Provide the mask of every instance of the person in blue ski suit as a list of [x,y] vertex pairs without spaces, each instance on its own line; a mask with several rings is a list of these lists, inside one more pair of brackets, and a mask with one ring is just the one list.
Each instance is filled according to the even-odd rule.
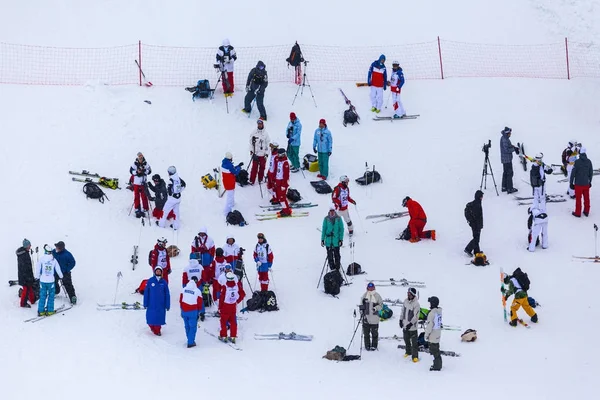
[[301,139],[302,125],[299,119],[294,112],[290,112],[290,121],[288,124],[286,134],[288,141],[288,145],[287,152],[289,160],[292,166],[292,167],[289,171],[294,173],[299,171],[300,167],[299,155],[299,151],[301,143]]
[[382,54],[378,59],[372,63],[369,69],[367,83],[370,88],[370,95],[372,107],[371,111],[374,112],[379,113],[383,104],[383,91],[387,89],[387,71],[385,65],[386,57]]
[[154,276],[148,279],[144,295],[143,305],[146,310],[146,320],[148,325],[153,333],[158,336],[161,336],[161,326],[166,324],[166,311],[169,311],[170,307],[170,294],[167,282],[162,277],[163,269],[158,265],[154,270]]
[[327,179],[329,171],[329,158],[332,153],[332,137],[331,132],[328,130],[325,118],[319,121],[319,127],[315,131],[313,142],[313,151],[318,154],[319,174],[316,176],[324,180]]

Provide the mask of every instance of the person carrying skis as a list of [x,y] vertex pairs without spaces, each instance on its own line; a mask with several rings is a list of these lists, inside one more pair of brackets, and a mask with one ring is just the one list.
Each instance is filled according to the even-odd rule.
[[265,64],[261,61],[258,61],[256,67],[251,70],[248,76],[246,86],[246,94],[242,111],[246,113],[251,113],[252,109],[252,102],[256,97],[256,104],[260,114],[260,118],[265,121],[267,120],[266,110],[263,103],[265,90],[268,85],[268,78]]
[[59,264],[53,256],[51,248],[47,245],[44,245],[44,254],[39,260],[37,268],[37,278],[40,282],[40,296],[38,304],[38,316],[51,315],[55,314],[54,306],[55,290],[55,273],[62,279],[63,275]]
[[276,161],[275,192],[277,199],[282,207],[278,214],[281,217],[290,216],[292,213],[287,197],[287,191],[289,187],[289,176],[290,172],[289,163],[287,158],[285,149],[278,149],[278,157]]
[[575,199],[575,193],[574,188],[571,188],[571,177],[575,162],[579,159],[580,149],[583,144],[575,142],[571,148],[567,158],[568,163],[566,168],[567,170],[567,176],[569,184],[568,188],[567,193],[571,198],[571,199]]
[[561,155],[561,159],[562,165],[561,170],[565,176],[566,177],[568,177],[568,170],[569,158],[573,151],[573,147],[574,149],[577,145],[577,140],[573,140],[568,142],[568,146],[564,149]]
[[276,205],[280,203],[277,199],[275,189],[274,191],[275,184],[276,166],[276,162],[278,154],[279,146],[277,142],[270,143],[271,155],[269,162],[266,181],[267,181],[267,189],[269,193],[270,193],[272,197],[270,201],[271,205]]
[[516,192],[519,190],[513,187],[513,179],[512,153],[515,152],[518,156],[519,152],[519,148],[512,145],[510,138],[512,133],[512,129],[506,126],[501,132],[502,136],[500,142],[501,161],[503,165],[502,186],[502,192],[507,192],[508,195]]
[[367,290],[363,295],[360,302],[361,306],[359,308],[363,317],[362,323],[363,325],[364,343],[366,351],[372,351],[377,350],[378,344],[378,331],[380,319],[379,312],[382,309],[383,301],[380,295],[376,292],[374,282],[369,282],[367,286]]
[[370,87],[370,97],[372,106],[371,111],[376,113],[380,113],[383,103],[383,91],[387,89],[388,79],[385,65],[386,57],[382,53],[379,58],[371,64],[368,73],[367,85]]
[[[65,248],[65,244],[62,240],[54,244],[55,248],[52,252],[53,257],[59,264],[62,275],[62,283],[66,292],[66,294],[70,300],[71,304],[75,305],[77,301],[75,290],[72,281],[71,271],[76,266],[76,261],[72,254]],[[55,293],[57,296],[60,292],[59,278],[57,274],[55,276]]]
[[428,343],[429,352],[433,357],[433,364],[430,368],[430,371],[441,371],[442,367],[442,359],[440,353],[440,349],[441,331],[443,326],[442,319],[442,308],[439,307],[439,297],[433,296],[427,299],[430,304],[430,310],[427,316],[425,328],[425,339]]
[[[149,200],[155,202],[155,206],[152,213],[153,217],[157,220],[161,219],[163,215],[163,210],[168,197],[167,187],[165,181],[161,178],[159,174],[154,174],[152,177],[152,183],[148,181],[148,189],[155,193],[155,197],[150,197]],[[168,220],[176,218],[172,210],[167,217]]]
[[402,206],[408,208],[410,219],[408,226],[410,233],[410,237],[409,242],[414,243],[419,242],[423,238],[429,238],[435,241],[436,239],[436,230],[429,230],[425,231],[423,230],[427,222],[427,217],[423,209],[419,203],[413,200],[408,196],[402,200]]
[[23,239],[22,244],[16,251],[18,267],[18,284],[22,286],[20,301],[20,307],[29,308],[35,303],[36,299],[35,292],[33,288],[34,282],[34,278],[31,254],[31,242],[27,239]]
[[522,307],[530,318],[533,323],[538,323],[538,316],[529,303],[527,291],[529,290],[530,282],[526,273],[522,272],[520,268],[517,268],[513,273],[513,275],[504,274],[504,283],[508,285],[508,289],[502,287],[501,290],[506,300],[507,299],[514,294],[514,296],[510,311],[510,320],[509,324],[514,327],[517,327],[518,319],[517,311]]
[[343,218],[347,225],[349,233],[349,237],[352,237],[353,233],[353,226],[352,221],[349,214],[348,205],[350,203],[356,205],[356,201],[351,198],[350,196],[348,184],[350,179],[345,175],[340,176],[340,183],[333,189],[332,196],[332,200],[337,212],[337,214]]
[[[130,169],[130,173],[132,176],[132,180],[134,196],[134,207],[136,211],[136,218],[142,218],[149,209],[147,190],[146,184],[147,176],[151,174],[152,170],[141,152],[137,152],[137,157]],[[143,205],[143,212],[141,207]],[[140,204],[140,198],[141,200],[141,206]]]
[[265,292],[269,290],[269,272],[272,267],[274,256],[265,236],[263,233],[258,233],[257,238],[258,242],[255,247],[253,257],[256,264],[258,275],[258,279],[261,287],[261,291]]
[[326,180],[329,173],[329,158],[332,153],[332,146],[333,142],[331,132],[327,129],[326,119],[320,119],[319,126],[315,131],[313,142],[313,152],[318,155],[319,173],[316,177]]
[[339,270],[341,265],[340,247],[343,245],[344,227],[341,217],[337,216],[335,205],[331,203],[328,215],[323,220],[321,231],[321,246],[326,248],[327,252],[327,259],[330,270]]
[[287,151],[288,157],[292,165],[291,172],[294,173],[298,172],[300,169],[299,151],[301,143],[301,139],[302,125],[300,121],[294,112],[290,112],[290,121],[287,127],[286,136],[288,140],[288,144]]
[[230,45],[229,39],[224,39],[221,46],[218,49],[216,55],[216,60],[221,72],[222,86],[225,97],[231,97],[234,92],[234,63],[237,59],[236,51],[233,46]]
[[200,317],[200,313],[203,313],[203,300],[202,293],[198,287],[198,278],[194,275],[189,282],[184,287],[180,296],[180,301],[181,316],[184,322],[184,326],[187,340],[187,348],[191,348],[196,346],[195,340],[197,331],[198,322],[197,322]]
[[393,118],[397,119],[402,118],[406,116],[406,112],[403,106],[401,99],[401,89],[405,82],[402,68],[400,66],[398,61],[393,61],[392,68],[392,74],[390,82],[390,86],[393,104],[394,113]]
[[543,162],[543,153],[538,153],[535,157],[535,161],[532,162],[530,173],[530,181],[533,191],[533,207],[544,209],[546,208],[546,195],[545,188],[546,174],[552,174],[552,169],[546,166]]
[[542,209],[540,204],[537,208],[533,206],[528,210],[532,217],[532,222],[531,235],[530,242],[528,247],[528,251],[533,252],[535,251],[536,244],[541,234],[542,249],[548,249],[548,216],[544,207]]
[[180,228],[180,219],[179,210],[181,199],[181,195],[186,186],[185,181],[179,177],[175,166],[168,167],[168,171],[170,182],[167,189],[168,193],[168,198],[164,206],[162,218],[157,224],[164,229],[168,216],[172,211],[175,217],[172,226],[175,231]]
[[168,284],[169,283],[168,276],[172,272],[170,264],[170,257],[166,248],[167,240],[163,237],[164,238],[157,239],[157,243],[155,244],[154,249],[150,251],[149,258],[149,263],[153,271],[154,271],[156,267],[160,267],[162,270],[162,277],[164,281]]
[[154,270],[154,275],[148,279],[144,293],[143,306],[146,310],[146,321],[152,332],[157,336],[161,336],[161,326],[166,324],[166,313],[170,308],[170,294],[168,285],[162,277],[163,273],[163,269],[159,266],[156,266]]
[[472,230],[472,238],[463,251],[470,257],[481,252],[479,243],[481,231],[483,228],[483,220],[482,201],[484,193],[480,190],[476,190],[474,197],[474,200],[466,205],[464,212],[467,221]]
[[592,185],[593,173],[593,168],[592,163],[588,158],[586,148],[582,147],[579,151],[579,159],[575,162],[570,175],[570,188],[574,189],[576,201],[575,211],[571,214],[576,217],[581,217],[581,203],[582,196],[584,201],[583,213],[586,217],[589,216],[590,206],[589,192]]
[[418,353],[419,348],[418,345],[418,324],[420,309],[420,305],[417,298],[417,289],[410,287],[407,293],[407,298],[404,300],[403,305],[402,312],[399,323],[400,327],[403,331],[403,337],[405,344],[405,351],[404,358],[411,356],[414,363],[419,362]]
[[254,185],[257,177],[257,171],[258,173],[258,179],[259,185],[263,181],[266,162],[268,155],[270,140],[268,133],[264,127],[264,122],[260,118],[257,122],[257,129],[251,133],[249,143],[249,151],[252,158],[252,163],[249,181],[249,185]]
[[230,152],[226,152],[225,157],[222,161],[221,167],[223,187],[227,193],[224,211],[224,215],[227,216],[233,209],[235,202],[235,196],[236,178],[240,171],[244,163],[242,162],[235,166],[234,167],[233,161],[233,157]]
[[191,252],[195,253],[192,257],[198,259],[200,263],[203,267],[208,267],[212,263],[215,253],[215,245],[213,239],[208,236],[206,227],[201,227],[197,236],[193,240],[191,247]]
[[[221,287],[220,298],[223,300],[219,302],[220,326],[221,326],[219,340],[224,341],[236,342],[237,332],[237,304],[241,303],[245,297],[245,293],[242,284],[232,272],[228,272],[225,277],[226,281],[225,285]],[[227,338],[227,328],[228,324],[230,329],[230,336]]]
[[213,301],[216,302],[219,298],[221,290],[221,285],[219,279],[225,272],[226,267],[231,267],[227,262],[224,256],[224,252],[222,248],[217,248],[215,258],[211,264],[210,268],[214,273],[212,281],[213,293]]

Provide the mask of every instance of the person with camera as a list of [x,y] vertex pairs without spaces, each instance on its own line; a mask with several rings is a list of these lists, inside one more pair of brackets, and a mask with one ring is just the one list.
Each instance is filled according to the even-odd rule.
[[231,152],[226,152],[225,157],[222,161],[221,168],[223,188],[227,192],[226,197],[226,201],[224,209],[224,215],[227,216],[233,209],[235,202],[235,196],[236,178],[240,171],[244,163],[240,162],[237,166],[234,166],[233,161],[233,157]]
[[441,331],[443,326],[442,319],[442,310],[439,306],[439,297],[433,296],[427,299],[430,304],[430,310],[427,316],[425,328],[425,339],[428,343],[429,352],[433,357],[433,364],[430,368],[430,371],[441,371],[442,367],[442,360],[440,350]]
[[302,125],[300,121],[294,112],[290,112],[290,122],[288,123],[286,136],[288,140],[287,154],[292,167],[290,171],[293,173],[300,171],[299,151],[301,143],[301,139]]
[[249,185],[254,185],[258,174],[258,179],[259,185],[263,181],[266,162],[268,155],[268,151],[270,143],[270,138],[264,126],[263,120],[259,119],[257,121],[257,129],[251,133],[249,143],[249,151],[252,158],[252,163],[249,181]]
[[234,92],[234,63],[237,59],[236,51],[233,46],[230,45],[229,39],[224,39],[221,46],[218,49],[216,55],[217,66],[221,72],[222,85],[225,97],[231,97]]
[[343,218],[346,223],[348,227],[350,239],[353,235],[353,226],[352,221],[349,214],[348,206],[350,203],[356,205],[356,201],[350,197],[349,189],[348,184],[350,179],[345,175],[340,176],[340,183],[333,189],[332,196],[333,205],[334,204],[339,215]]
[[574,190],[576,199],[575,211],[571,214],[576,217],[581,217],[582,197],[584,201],[583,213],[586,217],[589,216],[590,207],[589,192],[592,185],[593,173],[593,168],[592,163],[588,158],[586,148],[582,147],[579,151],[579,159],[575,163],[570,175],[570,188]]
[[479,243],[481,231],[483,228],[483,220],[482,201],[484,193],[480,190],[477,190],[474,196],[474,200],[468,203],[465,208],[465,217],[472,230],[472,239],[465,248],[464,251],[469,257],[481,252]]
[[377,350],[378,344],[378,331],[380,319],[379,312],[382,308],[383,301],[380,295],[376,292],[374,282],[369,282],[367,286],[367,290],[361,298],[361,304],[359,307],[362,319],[364,340],[365,349],[368,351],[372,351]]
[[228,262],[235,270],[235,265],[240,255],[240,248],[235,242],[235,237],[231,234],[226,235],[226,244],[222,247],[227,264]]
[[[147,176],[151,174],[152,171],[144,156],[141,152],[137,152],[137,157],[130,169],[130,173],[132,176],[131,182],[133,186],[134,198],[134,207],[136,211],[136,218],[143,218],[149,209],[147,190],[146,184]],[[140,199],[143,206],[143,212],[140,203]]]
[[402,312],[399,323],[400,327],[403,331],[403,337],[405,344],[405,351],[404,358],[411,356],[414,363],[419,362],[418,353],[419,348],[418,345],[418,324],[420,308],[420,305],[417,298],[417,289],[410,287],[407,293],[407,298],[404,300],[403,305]]
[[341,265],[340,247],[343,245],[344,227],[341,217],[336,212],[336,208],[334,204],[331,204],[328,214],[323,220],[321,232],[321,246],[326,248],[327,252],[327,259],[330,270],[339,270]]
[[532,163],[530,171],[530,181],[533,191],[533,207],[535,208],[539,207],[545,210],[546,206],[546,195],[545,190],[546,174],[552,174],[552,169],[546,166],[542,161],[543,153],[537,153],[535,159]]
[[377,113],[379,113],[383,104],[383,93],[387,88],[387,73],[385,65],[386,57],[382,53],[379,58],[372,63],[369,69],[367,83],[371,90],[370,97],[372,106],[371,111]]
[[513,153],[519,154],[519,148],[512,145],[510,138],[512,133],[512,129],[506,126],[501,132],[502,136],[500,142],[501,161],[503,166],[502,187],[502,192],[507,192],[508,195],[516,192],[519,190],[513,187],[513,175],[514,175],[512,163]]
[[329,173],[329,158],[332,153],[332,144],[333,142],[331,132],[327,129],[326,119],[320,119],[319,126],[315,131],[313,141],[313,152],[318,155],[319,173],[316,177],[326,180]]
[[252,102],[256,97],[256,103],[260,114],[260,118],[266,121],[267,119],[266,111],[263,103],[265,90],[268,85],[268,78],[265,64],[261,61],[258,61],[257,65],[249,73],[246,85],[246,94],[242,111],[246,113],[251,113]]

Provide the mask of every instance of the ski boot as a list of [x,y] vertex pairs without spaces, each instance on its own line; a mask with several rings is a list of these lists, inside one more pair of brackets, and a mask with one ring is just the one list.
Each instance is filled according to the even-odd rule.
[[76,305],[77,301],[77,297],[75,296],[71,297],[71,301],[70,299],[72,305]]
[[537,314],[534,314],[531,318],[531,322],[536,323],[538,322],[538,318]]
[[46,316],[50,316],[56,314],[56,311],[47,311],[46,314]]
[[194,341],[192,344],[188,344],[187,347],[188,348],[192,348],[196,346],[196,344]]
[[401,119],[402,117],[396,114],[394,114],[393,117],[393,119]]
[[371,110],[371,112],[374,112],[378,109],[376,107],[372,107]]
[[419,362],[419,358],[417,357],[416,357],[412,359],[413,363],[415,363]]
[[510,326],[515,327],[517,326],[517,321],[519,320],[515,319],[513,321],[512,319],[509,323]]
[[224,337],[220,336],[219,335],[218,340],[225,343],[226,341],[227,343],[227,337]]
[[46,312],[44,311],[40,312],[37,313],[38,317],[46,316]]
[[406,354],[405,352],[404,357],[405,358],[407,358],[411,356],[411,354]]
[[236,338],[234,337],[229,337],[228,340],[230,343],[235,344],[236,342]]

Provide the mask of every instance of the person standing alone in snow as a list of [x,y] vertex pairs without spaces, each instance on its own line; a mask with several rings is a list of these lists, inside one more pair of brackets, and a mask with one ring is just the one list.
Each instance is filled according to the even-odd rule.
[[512,145],[510,138],[512,133],[512,128],[505,127],[501,132],[502,136],[500,142],[501,161],[503,165],[502,185],[502,192],[507,192],[508,195],[516,192],[519,190],[513,187],[513,178],[512,153],[520,154],[518,147]]
[[38,316],[49,315],[55,314],[54,308],[55,288],[55,273],[62,279],[63,275],[60,267],[58,263],[54,258],[52,254],[52,250],[46,245],[44,245],[44,254],[39,260],[37,268],[37,278],[40,282],[40,298],[38,304]]
[[233,46],[230,45],[229,39],[224,39],[221,46],[218,49],[216,56],[216,60],[219,65],[219,68],[221,72],[221,76],[224,95],[228,97],[232,96],[234,91],[234,63],[237,59],[236,51]]
[[192,276],[191,280],[186,284],[180,296],[180,302],[181,314],[184,324],[187,340],[187,348],[195,347],[196,345],[195,340],[199,315],[203,308],[203,300],[202,293],[198,288],[198,279],[196,276]]
[[[132,176],[132,180],[134,196],[134,207],[136,211],[136,217],[141,218],[145,216],[145,212],[149,211],[149,206],[146,186],[147,176],[151,174],[151,168],[145,159],[142,153],[138,151],[137,157],[134,163],[130,168],[130,172]],[[142,211],[142,205],[144,211]],[[141,206],[140,203],[140,198],[141,200]]]
[[294,112],[290,112],[290,122],[288,123],[286,135],[288,142],[287,152],[289,160],[292,165],[291,172],[294,173],[299,171],[300,167],[299,155],[299,151],[301,143],[301,139],[302,125],[300,121]]
[[289,163],[284,149],[279,149],[276,163],[275,187],[275,191],[277,199],[282,208],[278,215],[282,217],[291,215],[292,213],[287,197],[287,192],[289,185],[289,176],[290,172]]
[[154,275],[148,279],[144,294],[143,305],[146,310],[146,320],[148,325],[153,333],[158,336],[161,336],[161,326],[166,324],[166,313],[170,308],[170,294],[167,282],[162,277],[163,271],[161,267],[157,266],[154,270]]
[[418,354],[418,324],[420,309],[420,305],[417,298],[417,290],[412,287],[408,289],[407,295],[407,299],[404,300],[401,317],[399,322],[400,327],[403,331],[403,337],[405,344],[405,352],[404,357],[406,358],[412,355],[412,361],[416,363],[419,361]]
[[401,118],[406,116],[406,112],[403,106],[401,99],[401,89],[405,82],[405,80],[402,69],[399,65],[399,61],[393,61],[392,68],[392,75],[391,77],[390,86],[392,97],[394,113],[393,118]]
[[545,210],[540,207],[542,206],[534,207],[533,206],[528,210],[532,216],[531,240],[528,247],[528,251],[533,252],[535,251],[536,244],[541,233],[542,239],[542,248],[547,250],[548,246],[548,216]]
[[435,295],[427,299],[430,304],[430,310],[427,316],[425,331],[425,339],[429,344],[429,351],[433,358],[433,364],[430,368],[430,371],[440,371],[442,368],[442,359],[440,353],[440,349],[441,331],[443,326],[442,319],[442,310],[439,306],[439,299]]
[[257,236],[258,242],[255,247],[253,255],[256,265],[258,274],[258,278],[261,288],[262,292],[268,291],[269,281],[269,272],[272,266],[273,261],[274,257],[270,246],[267,242],[265,235],[262,233],[258,233]]
[[[221,301],[219,302],[220,324],[221,328],[220,331],[219,340],[224,341],[228,340],[232,343],[236,343],[237,331],[237,304],[241,303],[245,297],[245,293],[241,284],[237,278],[232,272],[228,272],[225,277],[226,279],[225,285],[222,286],[220,295]],[[227,325],[229,325],[230,331],[230,336],[227,338]]]
[[256,96],[256,104],[260,114],[260,118],[266,121],[267,119],[266,111],[263,103],[265,90],[268,85],[268,78],[265,64],[261,61],[258,61],[257,65],[249,73],[246,85],[246,91],[247,93],[244,101],[245,105],[242,111],[246,113],[251,113],[252,102]]
[[481,252],[479,244],[481,231],[483,228],[483,220],[482,201],[484,193],[480,190],[477,190],[474,196],[474,200],[466,205],[464,213],[467,221],[472,230],[472,239],[465,248],[464,251],[469,257]]
[[592,185],[593,171],[592,163],[588,158],[586,148],[582,147],[579,152],[580,154],[579,159],[575,161],[574,166],[570,174],[570,189],[573,189],[575,193],[576,203],[575,211],[571,214],[576,217],[581,217],[581,198],[583,197],[584,202],[583,213],[586,217],[589,216],[590,206],[589,191]]
[[410,218],[408,226],[410,233],[410,237],[409,242],[414,243],[419,242],[423,238],[431,238],[432,240],[436,240],[436,230],[431,230],[425,231],[423,230],[427,222],[427,217],[421,205],[407,196],[402,200],[402,206],[408,208]]
[[268,133],[264,127],[264,123],[260,118],[257,122],[257,129],[250,134],[249,149],[252,160],[252,164],[249,181],[251,185],[254,185],[258,172],[258,179],[259,185],[263,181],[266,162],[268,155],[268,151],[270,143],[270,139]]
[[168,171],[170,182],[167,189],[168,191],[168,198],[164,207],[162,217],[158,225],[163,228],[165,227],[167,219],[172,210],[175,217],[172,226],[176,231],[180,226],[180,218],[179,209],[182,191],[187,187],[185,181],[178,176],[176,168],[173,166],[169,166]]
[[329,173],[329,158],[332,153],[332,137],[331,132],[327,129],[326,119],[320,119],[319,126],[315,131],[313,142],[313,149],[314,153],[318,154],[319,174],[316,176],[326,181]]
[[233,157],[231,153],[227,152],[224,159],[222,161],[221,167],[223,187],[227,193],[226,196],[226,201],[224,211],[224,215],[227,216],[233,209],[235,202],[235,196],[236,178],[240,171],[243,161],[236,166],[233,165]]
[[326,248],[327,252],[327,259],[330,270],[339,270],[341,266],[341,261],[340,248],[343,243],[344,229],[342,219],[336,213],[335,205],[331,204],[328,214],[323,220],[321,231],[321,246]]
[[[62,275],[62,283],[66,292],[66,294],[70,300],[71,304],[75,305],[77,301],[75,290],[72,281],[71,271],[76,266],[76,261],[72,254],[65,248],[65,242],[60,241],[55,244],[55,248],[52,252],[53,257],[59,264]],[[60,291],[58,275],[55,275],[55,294],[57,295]]]
[[383,104],[383,91],[387,89],[387,73],[385,65],[386,56],[382,54],[377,60],[372,63],[369,69],[367,83],[371,90],[370,94],[372,107],[371,112],[379,113]]
[[382,308],[383,301],[380,295],[375,290],[375,286],[373,282],[367,284],[367,290],[361,298],[361,310],[364,317],[362,322],[363,326],[364,341],[365,349],[368,351],[372,351],[377,350],[378,344],[378,331],[380,319],[379,312]]
[[356,201],[353,200],[350,196],[348,184],[350,179],[345,175],[340,176],[340,183],[333,189],[332,198],[333,203],[337,211],[337,214],[342,216],[348,227],[349,235],[351,238],[353,234],[353,228],[352,221],[349,214],[348,205],[350,203],[356,205]]
[[[31,256],[31,244],[28,239],[24,239],[22,243],[22,247],[18,248],[16,251],[18,266],[18,284],[22,286],[22,290],[20,300],[20,307],[31,308],[31,305],[35,303],[36,299],[35,293],[33,287],[34,281],[34,277]],[[30,304],[27,304],[28,299]]]

